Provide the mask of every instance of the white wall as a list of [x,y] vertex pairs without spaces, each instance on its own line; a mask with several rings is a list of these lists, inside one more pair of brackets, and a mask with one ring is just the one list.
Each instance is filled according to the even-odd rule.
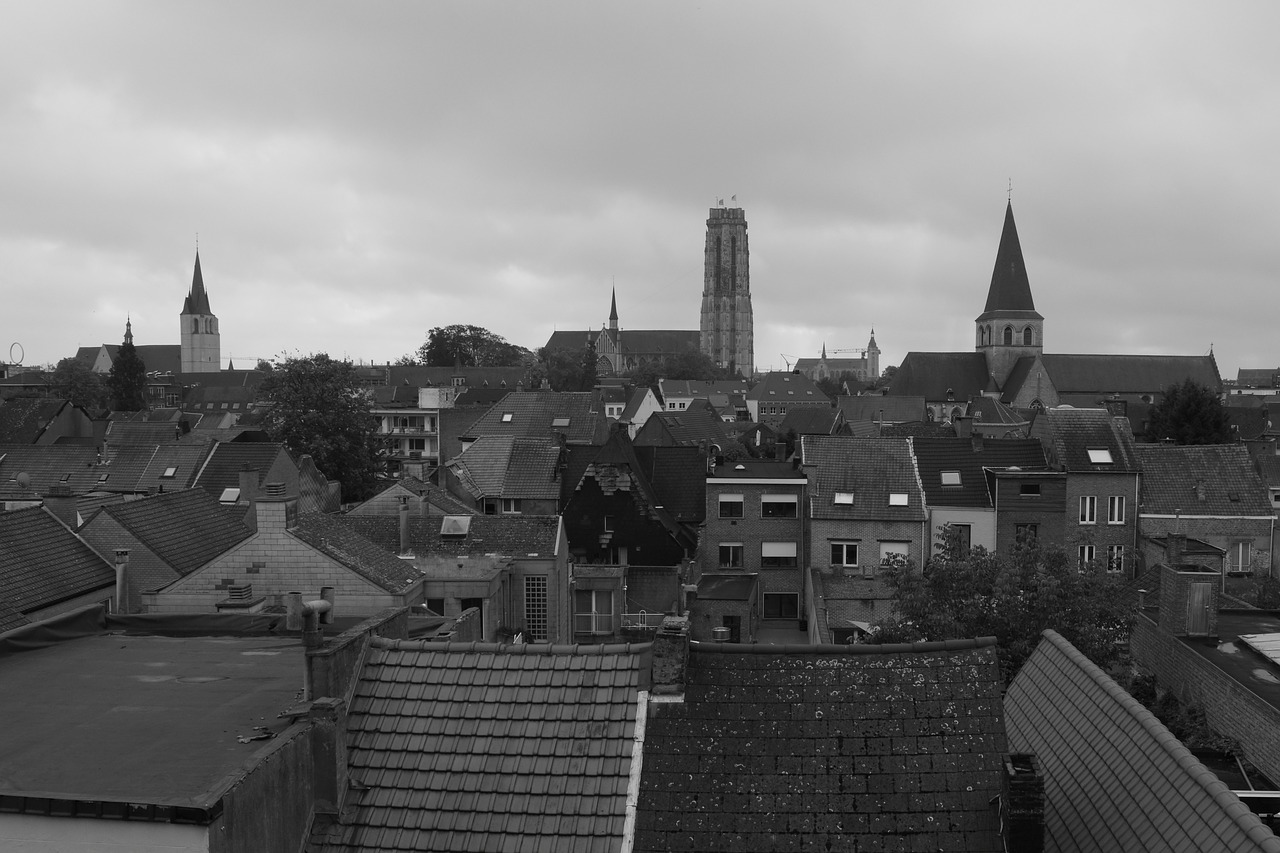
[[198,853],[209,853],[208,827],[141,821],[124,821],[77,817],[50,817],[35,815],[0,813],[0,849],[8,853]]

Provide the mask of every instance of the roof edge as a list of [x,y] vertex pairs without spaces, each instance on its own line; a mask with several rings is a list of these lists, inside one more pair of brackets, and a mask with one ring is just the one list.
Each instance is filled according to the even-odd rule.
[[690,642],[690,650],[704,653],[725,654],[830,654],[866,655],[934,652],[939,651],[956,651],[997,646],[996,637],[988,637],[927,642],[881,644],[741,644],[694,641]]
[[387,650],[404,651],[435,651],[457,653],[474,653],[544,655],[570,654],[593,655],[622,654],[641,655],[651,650],[653,643],[575,644],[527,643],[507,644],[480,642],[451,642],[447,641],[390,639],[374,636],[370,639],[373,647]]

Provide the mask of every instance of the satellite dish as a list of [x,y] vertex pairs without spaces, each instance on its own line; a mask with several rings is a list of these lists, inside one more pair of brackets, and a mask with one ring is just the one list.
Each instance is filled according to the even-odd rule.
[[[21,344],[17,342],[15,342],[11,345],[9,354],[10,362],[16,366],[22,363],[24,356],[24,350]],[[17,354],[15,357],[15,349]]]

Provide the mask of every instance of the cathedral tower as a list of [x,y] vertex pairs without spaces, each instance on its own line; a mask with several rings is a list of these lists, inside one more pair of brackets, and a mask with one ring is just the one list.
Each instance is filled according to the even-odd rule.
[[212,313],[202,277],[199,255],[197,250],[191,289],[185,300],[180,317],[181,372],[187,373],[216,372],[220,370],[220,336],[217,317]]
[[995,264],[984,311],[976,320],[976,349],[986,356],[988,371],[998,385],[1002,387],[1019,358],[1041,354],[1043,350],[1043,317],[1035,308],[1010,202],[1007,207]]
[[741,208],[711,208],[708,217],[704,262],[704,290],[701,307],[700,328],[700,349],[717,364],[749,379],[753,373],[753,321],[749,285],[749,253],[744,212]]

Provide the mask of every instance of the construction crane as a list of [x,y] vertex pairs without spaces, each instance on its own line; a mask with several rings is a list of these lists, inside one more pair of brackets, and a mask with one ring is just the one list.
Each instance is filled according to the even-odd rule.
[[791,366],[797,359],[793,356],[789,356],[785,354],[780,353],[780,355],[783,359],[786,366],[786,371],[789,372],[792,370]]
[[830,351],[833,353],[858,353],[861,357],[866,358],[867,348],[843,348],[841,349],[834,349]]

